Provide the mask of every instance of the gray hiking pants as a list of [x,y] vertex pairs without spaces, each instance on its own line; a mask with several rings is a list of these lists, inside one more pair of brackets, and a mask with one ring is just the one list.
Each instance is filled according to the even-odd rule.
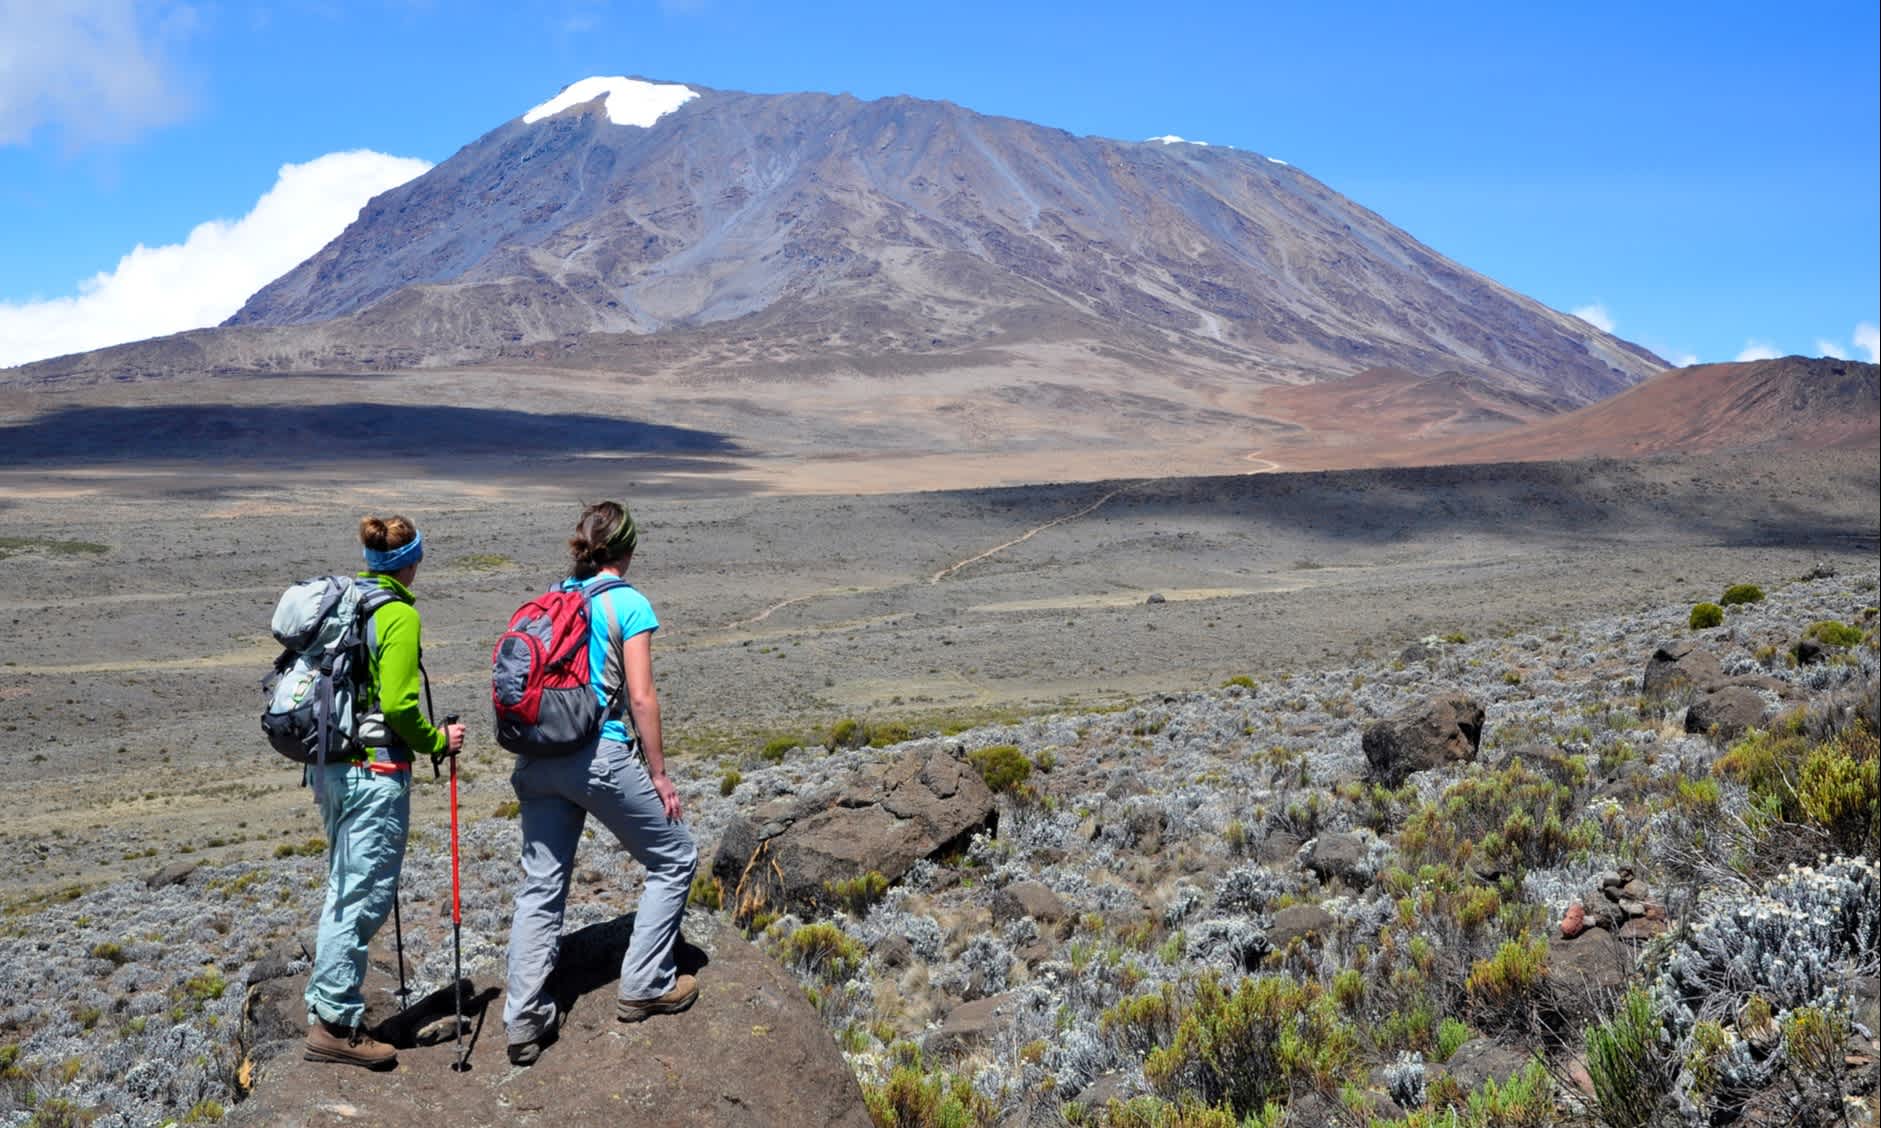
[[555,1004],[546,987],[556,962],[575,853],[588,814],[593,814],[647,870],[629,947],[621,965],[618,993],[622,1000],[657,998],[673,988],[676,976],[674,949],[697,864],[697,850],[686,824],[669,820],[640,756],[626,744],[603,740],[589,750],[558,758],[520,757],[510,779],[520,805],[523,881],[517,893],[508,949],[507,996],[504,1015],[509,1043],[531,1041],[543,1034],[555,1016]]

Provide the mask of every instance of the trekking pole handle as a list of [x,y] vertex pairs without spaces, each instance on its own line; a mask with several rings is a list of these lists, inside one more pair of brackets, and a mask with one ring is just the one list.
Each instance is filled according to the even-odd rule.
[[[433,754],[431,758],[434,772],[434,780],[441,776],[440,761],[445,755],[451,755],[448,751],[448,737],[447,740],[447,753]],[[455,713],[447,713],[441,723],[442,728],[458,723],[459,715]]]

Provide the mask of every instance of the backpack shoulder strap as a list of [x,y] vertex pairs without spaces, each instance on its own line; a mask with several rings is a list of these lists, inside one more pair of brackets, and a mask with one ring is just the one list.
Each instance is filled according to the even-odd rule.
[[[618,669],[619,681],[606,696],[607,704],[606,715],[611,718],[624,718],[626,714],[624,706],[626,695],[622,626],[618,619],[603,608],[599,609],[600,630],[605,638],[607,659],[603,662],[603,677],[611,669]],[[632,586],[617,577],[610,577],[582,589],[590,615],[591,631],[597,616],[596,601],[601,595]]]

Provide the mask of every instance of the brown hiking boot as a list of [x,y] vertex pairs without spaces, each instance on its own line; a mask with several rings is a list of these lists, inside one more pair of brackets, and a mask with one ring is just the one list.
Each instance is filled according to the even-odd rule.
[[653,1015],[679,1013],[690,1007],[696,999],[699,992],[695,975],[681,973],[677,976],[673,988],[661,996],[643,1000],[619,1000],[617,1010],[619,1021],[628,1023],[639,1022]]
[[367,1035],[362,1028],[352,1028],[321,1020],[310,1029],[304,1043],[304,1058],[310,1061],[362,1066],[374,1070],[387,1070],[396,1066],[396,1048]]

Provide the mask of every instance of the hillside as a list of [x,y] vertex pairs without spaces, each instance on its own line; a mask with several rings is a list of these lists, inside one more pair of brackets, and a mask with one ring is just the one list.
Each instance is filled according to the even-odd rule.
[[[1271,456],[1310,465],[1426,465],[1594,458],[1628,458],[1766,447],[1791,450],[1872,449],[1881,441],[1881,366],[1848,360],[1791,356],[1772,360],[1701,365],[1666,371],[1606,400],[1564,414],[1526,413],[1488,435],[1437,433],[1422,442],[1395,441],[1386,433],[1380,445],[1360,452],[1275,446]],[[1357,379],[1269,395],[1265,401],[1284,419],[1284,408],[1303,403],[1324,412],[1328,401],[1349,385],[1360,385],[1339,403],[1363,414],[1360,392],[1376,392],[1380,380],[1363,385]],[[1400,381],[1382,381],[1385,388],[1404,396],[1411,387],[1434,399],[1430,381]],[[1463,399],[1453,395],[1444,405],[1460,412]],[[1407,428],[1398,430],[1399,437],[1417,437]]]

